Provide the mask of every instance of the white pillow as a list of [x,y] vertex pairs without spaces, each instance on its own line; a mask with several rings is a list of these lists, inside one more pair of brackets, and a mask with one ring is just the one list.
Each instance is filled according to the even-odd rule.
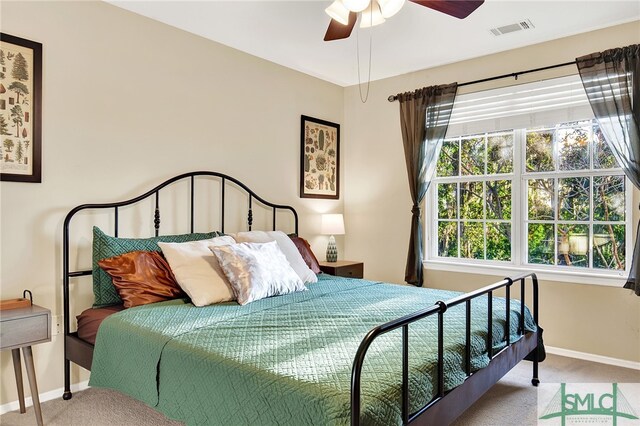
[[194,306],[204,306],[221,302],[235,300],[232,288],[221,269],[217,259],[209,250],[209,246],[220,246],[235,244],[234,238],[227,236],[223,236],[210,239],[183,243],[158,243],[178,283],[182,289],[191,299]]
[[276,242],[272,241],[267,243],[244,243],[222,246],[210,246],[210,250],[215,254],[221,267],[233,288],[239,304],[244,305],[253,301],[272,296],[285,294],[306,289],[305,285],[292,268]]
[[234,235],[235,240],[239,243],[247,242],[262,243],[273,241],[277,242],[279,247],[286,257],[292,268],[304,283],[315,283],[318,279],[314,272],[308,267],[297,248],[288,236],[282,231],[251,231],[247,232],[240,232]]

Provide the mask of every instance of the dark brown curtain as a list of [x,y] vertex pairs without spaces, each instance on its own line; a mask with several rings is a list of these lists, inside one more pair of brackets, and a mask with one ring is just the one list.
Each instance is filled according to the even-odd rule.
[[418,286],[423,286],[423,235],[420,206],[429,186],[434,173],[442,142],[446,134],[457,90],[457,83],[447,85],[426,87],[418,90],[396,95],[400,105],[400,118],[404,149],[411,197],[413,202],[411,224],[411,230],[405,275],[405,282]]
[[[612,49],[584,56],[576,59],[581,78],[591,106],[598,123],[607,143],[626,175],[636,187],[640,187],[640,45],[633,45],[622,48]],[[639,221],[634,250],[631,260],[630,274],[624,287],[632,290],[640,297],[640,283],[638,271],[640,264],[640,223]]]

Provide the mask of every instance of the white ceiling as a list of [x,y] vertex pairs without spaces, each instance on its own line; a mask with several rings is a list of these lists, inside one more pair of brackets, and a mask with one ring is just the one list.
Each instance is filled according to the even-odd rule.
[[[640,19],[640,0],[580,1],[486,0],[484,4],[466,19],[460,20],[412,3],[407,2],[401,11],[381,25],[372,29],[372,62],[371,79],[375,80],[516,48]],[[332,1],[132,1],[106,0],[114,5],[310,75],[344,86],[358,84],[356,25],[350,39],[324,42],[323,37],[330,19],[323,11]],[[529,18],[534,25],[534,29],[495,37],[489,32],[490,28],[511,24]],[[359,30],[362,77],[366,81],[368,65],[369,30]],[[640,24],[637,37],[640,42]]]

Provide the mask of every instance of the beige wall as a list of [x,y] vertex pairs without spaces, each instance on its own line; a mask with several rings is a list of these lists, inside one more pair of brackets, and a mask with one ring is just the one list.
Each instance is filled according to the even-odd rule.
[[[319,211],[342,212],[342,201],[303,200],[298,197],[300,114],[304,114],[336,122],[343,123],[343,88],[282,67],[100,2],[2,2],[1,29],[7,33],[44,43],[43,88],[43,180],[41,184],[2,182],[0,186],[1,213],[1,298],[19,297],[25,287],[32,290],[36,302],[61,314],[61,240],[63,216],[73,207],[84,202],[112,201],[132,196],[173,175],[199,169],[220,171],[239,178],[267,200],[294,205],[300,214],[301,234],[310,238],[315,251],[324,253],[324,238],[318,237]],[[63,386],[63,338],[57,335],[52,342],[33,347],[41,393]],[[0,361],[0,404],[17,400],[10,355],[3,352]],[[81,380],[78,367],[74,367],[74,382]],[[90,292],[89,282],[81,292]]]
[[[355,87],[344,89],[99,2],[2,2],[1,31],[44,43],[43,144],[43,180],[42,184],[0,183],[0,298],[17,298],[25,287],[33,290],[36,302],[61,314],[61,237],[63,216],[77,203],[108,201],[138,194],[164,178],[195,169],[217,170],[242,179],[266,199],[295,205],[301,216],[301,234],[310,238],[316,254],[323,258],[325,239],[318,236],[318,212],[337,211],[347,210],[346,257],[366,261],[366,277],[402,282],[409,221],[409,200],[399,132],[397,105],[386,102],[387,95],[426,85],[467,80],[574,59],[576,55],[638,41],[637,23],[373,83],[368,104],[360,104]],[[640,311],[639,300],[618,289],[547,282],[542,284],[542,319],[549,345],[640,361],[638,329]],[[301,113],[343,124],[342,201],[301,200],[298,196],[299,117]],[[41,393],[62,387],[62,338],[58,336],[34,349]],[[435,287],[471,289],[470,282],[489,283],[493,278],[427,271],[427,281]],[[17,399],[10,357],[4,352],[0,358],[0,405]],[[87,378],[87,374],[73,367],[73,383]],[[560,312],[561,301],[570,301],[569,313]],[[600,315],[591,313],[605,306],[611,311]]]
[[[474,80],[573,60],[578,56],[606,49],[640,42],[640,21],[431,69],[373,82],[368,102],[362,105],[356,86],[345,89],[345,126],[343,130],[345,162],[345,213],[347,234],[346,257],[364,260],[366,278],[397,282],[403,282],[410,223],[410,201],[399,122],[398,104],[386,101],[389,95],[431,85]],[[548,345],[627,360],[640,362],[640,298],[631,295],[629,291],[617,288],[546,281],[541,283],[541,324],[545,330],[545,340]],[[496,281],[498,277],[426,270],[425,279],[428,286],[466,291]],[[520,77],[518,83],[576,73],[575,68],[567,67]],[[513,78],[461,88],[460,93],[514,84]],[[634,207],[640,199],[636,190]]]

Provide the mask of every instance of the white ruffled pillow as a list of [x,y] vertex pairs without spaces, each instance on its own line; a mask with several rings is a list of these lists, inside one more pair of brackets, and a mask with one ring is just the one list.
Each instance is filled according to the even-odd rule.
[[280,249],[276,241],[264,243],[240,243],[232,245],[209,247],[217,258],[221,267],[234,290],[238,303],[242,305],[267,297],[285,294],[297,291],[306,290],[304,284],[293,269]]
[[222,246],[236,243],[231,236],[222,236],[210,239],[183,243],[158,243],[178,283],[184,292],[188,295],[195,306],[206,306],[211,304],[234,300],[233,290],[220,266],[216,257],[210,251],[209,246]]
[[256,243],[264,243],[272,241],[276,241],[280,249],[284,254],[288,262],[296,273],[305,284],[310,283],[314,283],[318,280],[316,274],[308,267],[296,246],[284,232],[280,231],[249,231],[247,232],[240,232],[234,235],[235,240],[239,243],[249,242]]

